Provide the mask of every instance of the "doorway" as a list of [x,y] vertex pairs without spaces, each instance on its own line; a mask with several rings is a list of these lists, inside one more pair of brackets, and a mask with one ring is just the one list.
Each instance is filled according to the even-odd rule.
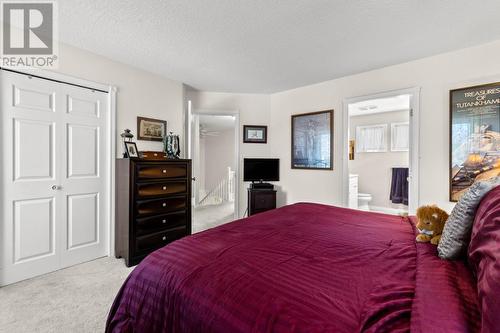
[[189,140],[188,154],[193,166],[193,186],[192,195],[193,215],[192,226],[193,232],[199,232],[237,219],[238,187],[237,177],[238,173],[238,126],[239,122],[237,114],[223,113],[189,112],[189,122],[188,126]]
[[344,142],[345,152],[343,164],[344,205],[349,208],[400,215],[414,213],[418,205],[418,89],[406,89],[379,94],[348,99],[344,102]]

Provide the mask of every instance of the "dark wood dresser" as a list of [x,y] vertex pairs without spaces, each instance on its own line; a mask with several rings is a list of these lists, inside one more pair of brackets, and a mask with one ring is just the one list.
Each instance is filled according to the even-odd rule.
[[115,245],[116,257],[124,257],[127,266],[132,266],[137,264],[151,252],[175,240],[191,234],[191,160],[167,160],[117,159],[116,164],[116,234]]
[[256,189],[248,188],[248,214],[249,216],[276,208],[276,190],[272,189]]

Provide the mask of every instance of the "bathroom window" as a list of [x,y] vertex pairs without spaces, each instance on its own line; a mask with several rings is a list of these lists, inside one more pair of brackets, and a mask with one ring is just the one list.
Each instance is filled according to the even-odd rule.
[[378,125],[360,126],[356,126],[356,150],[358,153],[377,152],[387,152],[387,131],[388,127],[387,124],[376,124]]
[[402,122],[398,123],[391,123],[391,151],[400,152],[409,151],[409,122]]

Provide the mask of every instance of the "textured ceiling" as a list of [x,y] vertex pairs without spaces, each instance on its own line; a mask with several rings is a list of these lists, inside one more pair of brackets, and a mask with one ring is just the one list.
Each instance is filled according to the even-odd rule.
[[248,0],[59,0],[59,32],[61,41],[93,52],[185,83],[199,90],[235,92],[276,92],[448,51],[480,44],[500,38],[500,0]]

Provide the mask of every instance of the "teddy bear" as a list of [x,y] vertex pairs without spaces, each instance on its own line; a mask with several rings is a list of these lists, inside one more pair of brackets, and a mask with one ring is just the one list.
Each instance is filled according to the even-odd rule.
[[431,242],[431,244],[438,245],[439,243],[444,226],[448,218],[449,214],[435,205],[425,205],[427,206],[422,206],[417,209],[417,214],[418,222],[416,226],[419,230],[419,234],[416,238],[416,242]]

